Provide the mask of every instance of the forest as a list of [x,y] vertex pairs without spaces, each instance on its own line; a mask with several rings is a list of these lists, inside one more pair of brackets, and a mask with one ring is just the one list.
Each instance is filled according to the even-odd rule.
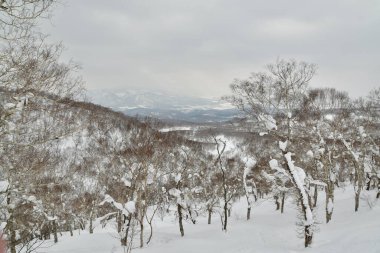
[[[312,247],[320,223],[330,223],[335,220],[336,189],[352,188],[355,194],[351,196],[352,213],[361,212],[362,202],[371,207],[377,206],[380,198],[380,88],[373,89],[367,97],[351,98],[347,92],[329,88],[315,88],[308,85],[318,70],[314,64],[292,59],[279,59],[247,77],[238,77],[230,86],[231,93],[222,98],[241,111],[243,117],[226,122],[230,132],[217,125],[200,130],[196,128],[186,131],[162,131],[166,123],[152,118],[131,117],[87,101],[84,96],[84,82],[78,72],[79,66],[73,62],[64,62],[61,56],[63,44],[49,44],[38,28],[38,19],[48,17],[56,2],[52,0],[14,0],[0,2],[0,45],[0,230],[8,252],[37,252],[47,241],[59,244],[62,235],[77,236],[75,231],[86,231],[90,234],[101,227],[111,226],[117,234],[117,239],[126,252],[147,247],[155,236],[154,220],[175,217],[172,227],[176,225],[179,237],[187,237],[186,227],[190,222],[196,229],[201,217],[206,217],[207,223],[218,222],[220,230],[227,234],[233,220],[231,214],[238,202],[246,202],[245,220],[253,220],[251,226],[255,226],[255,209],[262,200],[271,203],[274,211],[281,214],[290,209],[296,209],[297,221],[294,227],[304,248]],[[324,213],[324,221],[316,221],[315,210],[318,200]]]

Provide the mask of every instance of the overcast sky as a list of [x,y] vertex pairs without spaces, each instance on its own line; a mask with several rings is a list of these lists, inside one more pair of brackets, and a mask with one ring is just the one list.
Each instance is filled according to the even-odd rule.
[[329,86],[346,90],[353,96],[365,95],[373,88],[380,86],[380,0],[320,0],[316,1],[294,0],[153,0],[65,0],[66,4],[57,8],[51,21],[44,26],[54,41],[62,41],[66,47],[65,58],[72,58],[81,64],[83,68],[82,73],[88,88],[150,89],[167,91],[177,94],[185,94],[208,97],[229,94],[229,84],[236,78],[247,78],[252,71],[263,71],[266,64],[275,62],[277,58],[292,58],[318,64],[318,72],[312,83],[313,86]]

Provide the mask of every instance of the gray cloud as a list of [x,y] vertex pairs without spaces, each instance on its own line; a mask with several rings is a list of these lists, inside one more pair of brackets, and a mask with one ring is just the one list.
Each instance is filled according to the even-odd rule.
[[253,71],[261,71],[266,64],[273,62],[278,58],[294,58],[318,64],[319,68],[318,74],[312,82],[312,86],[331,86],[349,91],[353,96],[366,95],[370,89],[379,86],[380,74],[380,29],[380,2],[376,0],[301,1],[219,0],[159,0],[155,1],[139,0],[116,0],[110,1],[88,0],[77,1],[67,0],[66,5],[57,9],[51,23],[43,25],[52,35],[51,40],[62,40],[68,49],[64,56],[78,60],[83,66],[83,74],[89,88],[129,88],[162,89],[177,93],[206,96],[219,96],[229,92],[229,85],[234,78],[245,78]]

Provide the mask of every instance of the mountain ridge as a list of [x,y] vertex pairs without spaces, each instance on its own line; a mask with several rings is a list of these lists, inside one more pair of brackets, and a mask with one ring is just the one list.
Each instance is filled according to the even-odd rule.
[[104,90],[91,90],[87,92],[87,97],[91,102],[122,112],[127,115],[132,116],[154,117],[163,120],[174,120],[191,122],[195,123],[218,122],[222,122],[227,121],[239,116],[238,111],[231,105],[227,102],[220,99],[212,98],[204,98],[188,96],[176,96],[166,92],[158,91],[132,90],[127,91],[123,90]]

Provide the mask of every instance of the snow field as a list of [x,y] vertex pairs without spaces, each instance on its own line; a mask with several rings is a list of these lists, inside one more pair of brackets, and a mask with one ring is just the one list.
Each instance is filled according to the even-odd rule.
[[[234,253],[252,253],[256,252],[281,253],[291,253],[302,252],[315,253],[319,252],[328,253],[365,253],[380,253],[380,202],[374,198],[376,192],[371,192],[361,200],[360,212],[354,213],[354,192],[351,187],[344,189],[338,189],[336,193],[333,218],[329,224],[325,224],[325,194],[321,191],[318,197],[318,207],[314,210],[318,223],[318,231],[314,236],[312,247],[304,249],[303,244],[303,239],[297,237],[297,210],[291,199],[287,199],[284,215],[275,210],[275,205],[273,199],[263,200],[254,203],[250,221],[245,221],[247,204],[244,197],[233,205],[232,213],[228,225],[228,233],[221,231],[220,217],[217,213],[213,216],[211,225],[207,225],[207,217],[198,217],[196,226],[189,222],[184,223],[185,236],[181,238],[176,220],[174,216],[165,217],[163,221],[156,216],[154,223],[152,243],[142,249],[134,249],[133,252],[142,253]],[[38,249],[38,252],[53,253],[75,252],[82,253],[123,253],[124,249],[120,245],[115,229],[111,226],[103,229],[99,226],[95,228],[95,233],[91,235],[86,231],[75,231],[74,238],[64,234],[57,245],[50,243],[45,245],[50,247]]]

